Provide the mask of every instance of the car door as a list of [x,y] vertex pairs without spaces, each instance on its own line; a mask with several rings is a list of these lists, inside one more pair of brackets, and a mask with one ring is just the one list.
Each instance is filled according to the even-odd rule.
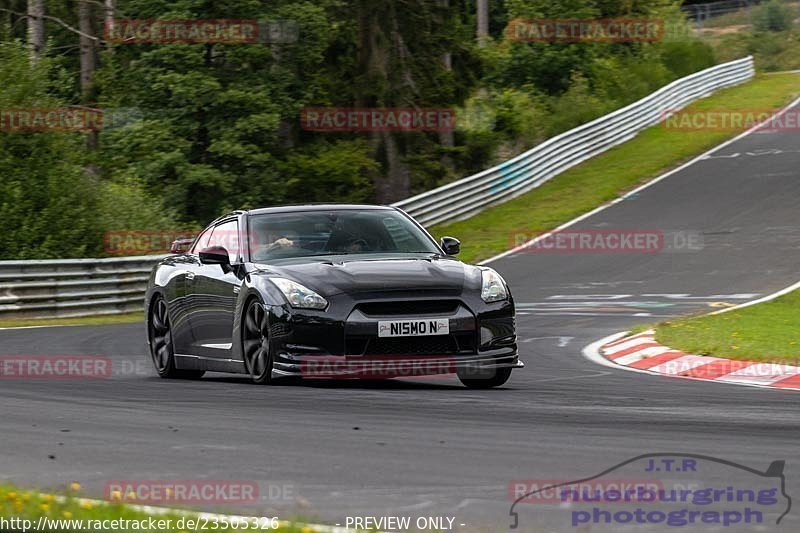
[[212,226],[200,233],[189,252],[175,259],[175,273],[170,281],[167,292],[170,317],[172,328],[173,344],[175,352],[179,354],[192,354],[193,347],[195,342],[194,333],[191,326],[191,320],[194,301],[194,293],[193,281],[200,263],[197,254],[197,249],[206,246],[211,235]]
[[193,338],[189,318],[189,303],[190,295],[187,285],[187,275],[192,268],[194,261],[190,255],[177,256],[173,261],[173,271],[169,281],[166,286],[164,294],[167,300],[173,347],[176,353],[188,353],[193,342]]
[[230,266],[214,265],[206,265],[199,262],[193,281],[193,296],[195,300],[192,313],[192,328],[195,339],[194,354],[211,358],[229,358],[231,347],[235,307],[242,281],[241,256],[239,248],[240,237],[239,232],[239,222],[237,218],[231,218],[223,221],[215,226],[206,247],[222,246],[228,251]]

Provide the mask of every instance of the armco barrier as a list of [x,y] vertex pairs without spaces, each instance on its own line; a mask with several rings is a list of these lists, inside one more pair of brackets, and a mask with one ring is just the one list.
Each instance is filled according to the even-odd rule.
[[26,261],[0,261],[0,318],[22,318],[43,317],[51,318],[122,313],[143,310],[143,296],[152,267],[164,256],[140,256],[133,257],[101,259],[44,260]]
[[754,74],[753,57],[749,57],[718,65],[673,82],[652,94],[619,110],[556,136],[512,159],[489,169],[394,204],[427,226],[467,218],[490,206],[507,201],[528,191],[584,161],[628,140],[643,130],[659,122],[665,112],[678,109],[719,89],[732,86],[751,79]]
[[[519,156],[490,169],[394,204],[427,225],[467,218],[490,206],[509,200],[538,186],[564,171],[631,138],[644,129],[659,122],[665,111],[678,109],[721,88],[732,86],[752,78],[754,74],[753,57],[746,58],[719,65],[675,81],[647,97],[619,110],[550,139]],[[124,258],[28,261],[0,261],[0,318],[65,317],[121,313],[142,310],[144,292],[151,267],[164,256],[141,256]]]

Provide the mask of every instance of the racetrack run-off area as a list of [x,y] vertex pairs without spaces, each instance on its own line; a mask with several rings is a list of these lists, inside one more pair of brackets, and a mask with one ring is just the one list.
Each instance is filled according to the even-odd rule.
[[[800,133],[757,131],[724,146],[659,181],[569,226],[572,231],[657,231],[666,236],[693,235],[694,246],[665,246],[656,253],[557,253],[524,248],[490,263],[507,279],[517,303],[521,358],[527,367],[514,373],[505,388],[483,391],[463,389],[454,377],[376,382],[312,382],[276,387],[253,386],[245,376],[212,375],[198,381],[166,381],[156,377],[147,358],[142,324],[0,330],[0,355],[104,355],[121,370],[102,380],[3,379],[1,391],[5,426],[0,476],[20,486],[59,487],[78,480],[89,495],[101,496],[105,482],[116,479],[239,479],[292,490],[255,505],[212,510],[232,513],[277,512],[283,519],[299,515],[342,526],[349,515],[453,516],[456,528],[505,528],[509,521],[509,484],[516,479],[576,479],[592,476],[635,455],[662,452],[706,453],[765,471],[773,460],[786,460],[786,494],[800,494],[797,443],[800,438],[798,397],[792,392],[685,381],[615,370],[594,364],[580,355],[585,345],[635,325],[736,304],[770,294],[797,281],[800,245],[797,203],[800,198]],[[559,506],[518,505],[520,527],[526,531],[573,530]],[[768,530],[798,531],[800,518],[791,513]]]

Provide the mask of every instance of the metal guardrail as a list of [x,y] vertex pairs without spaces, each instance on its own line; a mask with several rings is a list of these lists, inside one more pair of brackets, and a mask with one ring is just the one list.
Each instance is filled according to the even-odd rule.
[[665,112],[678,109],[719,89],[735,85],[751,79],[754,75],[753,57],[749,57],[718,65],[673,82],[652,94],[632,104],[547,140],[517,157],[479,173],[393,204],[407,212],[424,225],[431,225],[468,218],[490,206],[505,202],[525,193],[584,161],[628,140],[638,133],[662,120]]
[[151,269],[165,255],[99,259],[45,260],[23,261],[0,261],[0,318],[31,318],[36,317],[57,318],[92,315],[115,314],[142,310],[144,294]]
[[718,0],[718,1],[696,4],[682,5],[681,9],[689,18],[700,24],[715,17],[730,13],[748,9],[759,4],[761,0]]
[[[550,139],[517,157],[487,170],[395,204],[426,225],[467,218],[490,206],[509,200],[538,186],[564,171],[631,138],[644,129],[660,121],[665,111],[677,109],[718,89],[740,83],[754,76],[752,56],[743,59],[716,66],[671,83],[650,96],[617,111]],[[151,269],[164,255],[119,258],[21,261],[0,261],[0,318],[59,318],[92,315],[114,314],[142,310],[142,300]]]

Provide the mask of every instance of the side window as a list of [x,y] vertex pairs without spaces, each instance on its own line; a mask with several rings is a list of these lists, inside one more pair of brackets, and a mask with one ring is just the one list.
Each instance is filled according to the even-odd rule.
[[216,226],[214,229],[209,242],[209,246],[222,246],[228,251],[230,263],[234,263],[238,260],[239,252],[239,245],[238,224],[236,220],[232,220]]
[[191,250],[191,254],[196,254],[200,251],[208,248],[209,242],[213,228],[208,228],[202,232],[196,240],[194,245]]

